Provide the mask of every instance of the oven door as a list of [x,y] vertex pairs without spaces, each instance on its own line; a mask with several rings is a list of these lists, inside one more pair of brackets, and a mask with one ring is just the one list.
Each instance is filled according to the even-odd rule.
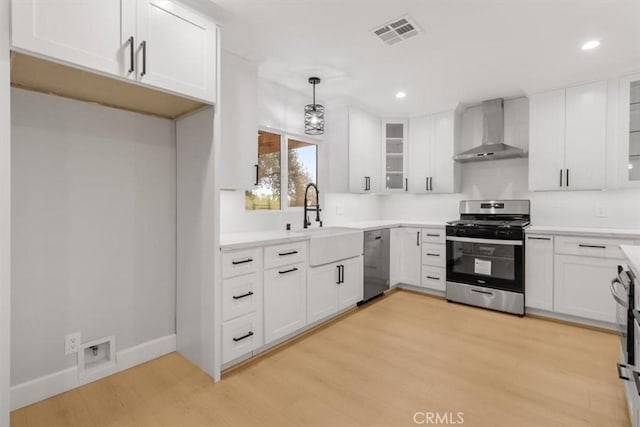
[[626,359],[626,363],[629,363],[628,357],[629,347],[629,325],[630,321],[629,296],[627,287],[622,279],[621,275],[625,273],[621,270],[619,275],[611,281],[610,288],[611,294],[616,303],[616,321],[623,353]]
[[524,293],[524,257],[522,240],[504,240],[447,236],[446,241],[447,260],[446,273],[447,281],[474,285]]

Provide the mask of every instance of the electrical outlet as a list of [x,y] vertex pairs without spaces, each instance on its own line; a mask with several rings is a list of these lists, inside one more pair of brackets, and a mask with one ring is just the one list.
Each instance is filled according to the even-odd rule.
[[65,354],[73,354],[78,352],[80,348],[81,342],[81,335],[79,331],[75,333],[69,334],[65,336]]
[[595,212],[595,216],[598,217],[603,218],[601,217],[606,217],[605,209],[604,206],[597,206]]

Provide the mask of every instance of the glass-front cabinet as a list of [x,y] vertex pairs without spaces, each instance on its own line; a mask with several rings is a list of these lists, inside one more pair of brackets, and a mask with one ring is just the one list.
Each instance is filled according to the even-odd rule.
[[406,153],[407,147],[407,128],[408,126],[406,121],[390,120],[383,120],[382,125],[384,172],[384,187],[386,191],[407,191]]
[[640,73],[635,75],[623,77],[620,81],[620,97],[621,103],[620,112],[621,126],[620,163],[621,161],[620,170],[619,183],[623,186],[640,186]]

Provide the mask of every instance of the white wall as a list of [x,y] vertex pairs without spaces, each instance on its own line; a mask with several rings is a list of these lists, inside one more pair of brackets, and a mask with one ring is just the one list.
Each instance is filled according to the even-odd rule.
[[0,3],[0,54],[0,427],[7,427],[9,423],[9,396],[10,374],[10,326],[11,246],[11,225],[10,221],[11,205],[11,150],[10,127],[10,67],[9,54],[10,2],[5,1]]
[[79,330],[84,342],[115,334],[118,351],[175,332],[176,252],[176,160],[175,127],[172,121],[66,99],[13,89],[12,94],[12,270],[12,295],[11,384],[18,384],[75,365],[75,355],[64,355],[64,335]]

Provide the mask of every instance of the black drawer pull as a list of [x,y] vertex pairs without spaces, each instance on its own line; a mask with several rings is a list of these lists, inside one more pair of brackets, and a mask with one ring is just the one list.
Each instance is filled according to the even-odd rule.
[[257,186],[259,185],[259,165],[257,164],[255,164],[255,181],[254,185]]
[[552,238],[538,237],[527,237],[528,239],[533,240],[541,240],[550,241],[551,239]]
[[234,265],[238,265],[253,262],[253,259],[251,258],[249,258],[244,260],[238,261],[232,261],[233,266]]
[[442,235],[438,234],[425,234],[429,237],[439,237]]
[[431,256],[438,257],[440,256],[440,254],[428,253],[426,253],[427,256]]
[[132,73],[134,70],[135,55],[134,46],[134,38],[132,35],[128,40],[129,45],[130,49],[130,66],[128,70],[129,73]]
[[382,236],[377,236],[376,235],[375,240],[381,240],[382,238]]
[[234,336],[233,341],[238,342],[250,337],[254,335],[255,334],[251,331],[246,334],[240,337],[236,338]]
[[255,294],[251,291],[250,291],[246,293],[238,296],[233,296],[232,298],[236,300],[244,298],[250,296],[254,295]]
[[283,271],[279,271],[279,274],[285,274],[297,271],[299,269],[297,268],[293,268],[288,270]]
[[606,249],[606,246],[600,245],[595,245],[583,244],[579,244],[579,247],[586,248],[591,248]]
[[430,276],[426,276],[427,279],[436,280],[440,280],[440,278],[438,277]]
[[617,370],[618,374],[618,377],[623,380],[627,381],[630,379],[621,373],[623,368],[627,368],[627,366],[619,363],[616,363]]
[[285,256],[297,254],[299,252],[296,250],[293,251],[280,253],[277,254],[280,256]]

